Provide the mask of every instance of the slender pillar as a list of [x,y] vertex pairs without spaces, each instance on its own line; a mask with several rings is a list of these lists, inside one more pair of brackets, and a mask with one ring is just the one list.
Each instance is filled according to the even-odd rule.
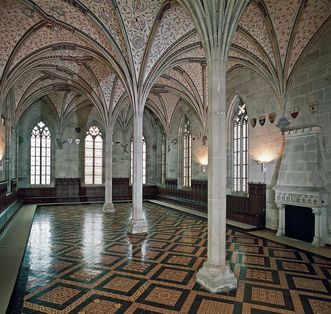
[[314,246],[319,247],[322,245],[322,231],[323,227],[322,222],[322,210],[319,208],[312,208],[312,211],[315,216],[315,225],[314,236],[313,240],[311,244]]
[[105,152],[105,202],[103,206],[103,209],[104,213],[111,213],[115,212],[115,208],[112,201],[112,133],[113,131],[111,126],[109,126],[106,131]]
[[209,91],[208,134],[208,146],[209,150],[208,154],[208,245],[207,260],[197,274],[197,281],[208,290],[212,292],[219,292],[236,288],[237,284],[237,280],[231,270],[226,260],[226,169],[226,114],[225,61],[215,52],[214,57],[210,58],[208,65]]
[[143,135],[143,113],[138,110],[134,113],[134,125],[133,148],[133,173],[132,196],[132,216],[129,223],[129,234],[146,233],[147,231],[147,227],[145,219],[143,212],[142,202],[143,182],[143,145],[142,141]]
[[278,230],[276,236],[281,237],[281,236],[285,236],[285,205],[283,204],[277,204],[279,211],[279,215]]

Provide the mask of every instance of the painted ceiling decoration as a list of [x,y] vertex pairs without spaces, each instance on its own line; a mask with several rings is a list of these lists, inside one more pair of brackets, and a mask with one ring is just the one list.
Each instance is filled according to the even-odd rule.
[[[0,7],[0,104],[12,90],[15,96],[17,119],[35,101],[41,98],[53,107],[60,119],[67,119],[68,115],[87,104],[96,106],[106,124],[119,115],[123,106],[127,106],[134,101],[135,94],[141,98],[167,129],[177,104],[182,99],[192,105],[205,129],[207,118],[208,90],[205,55],[201,40],[188,11],[175,0],[2,0]],[[252,0],[241,18],[230,49],[227,71],[243,66],[254,70],[267,80],[277,95],[280,107],[285,105],[288,91],[297,68],[314,39],[330,23],[331,5],[330,0]]]

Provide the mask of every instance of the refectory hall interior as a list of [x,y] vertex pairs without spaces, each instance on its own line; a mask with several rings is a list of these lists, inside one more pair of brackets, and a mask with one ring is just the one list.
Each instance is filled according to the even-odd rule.
[[210,314],[227,313],[263,314],[272,313],[331,313],[331,0],[0,0],[0,313],[75,313],[79,314],[166,313]]

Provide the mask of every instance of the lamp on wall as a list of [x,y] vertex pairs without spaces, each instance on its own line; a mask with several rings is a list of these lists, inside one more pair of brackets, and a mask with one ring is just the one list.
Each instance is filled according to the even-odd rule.
[[4,125],[5,125],[6,119],[3,113],[1,115],[1,124]]
[[1,160],[0,163],[0,171],[3,171],[4,165],[5,163],[9,163],[11,161],[8,159],[4,160]]

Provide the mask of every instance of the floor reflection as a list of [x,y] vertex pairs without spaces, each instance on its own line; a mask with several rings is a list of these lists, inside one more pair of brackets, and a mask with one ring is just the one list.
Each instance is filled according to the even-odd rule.
[[130,212],[130,203],[116,204],[116,212],[112,214],[102,214],[102,205],[44,206],[37,210],[23,264],[28,266],[28,280],[25,290],[23,313],[204,313],[331,313],[331,260],[260,238],[232,228],[227,230],[227,259],[239,280],[238,289],[228,293],[216,294],[208,293],[195,282],[196,273],[205,261],[207,252],[207,221],[150,203],[144,203],[144,209],[148,223],[148,235],[127,235]]

